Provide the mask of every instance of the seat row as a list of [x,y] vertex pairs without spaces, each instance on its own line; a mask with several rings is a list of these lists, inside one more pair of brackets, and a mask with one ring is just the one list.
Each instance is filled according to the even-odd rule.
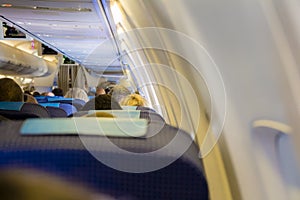
[[60,103],[42,103],[38,104],[21,102],[0,102],[0,115],[1,115],[9,119],[13,119],[17,120],[31,118],[40,118],[61,117],[66,117],[70,116],[74,113],[78,111],[77,110],[73,105]]
[[72,104],[77,110],[81,110],[81,108],[85,105],[85,101],[84,101],[80,99],[68,98],[56,96],[53,97],[49,96],[39,96],[34,98],[39,102],[37,103],[57,103]]
[[[42,103],[38,104],[21,102],[0,102],[0,115],[9,119],[18,120],[23,120],[29,118],[52,118],[61,117],[61,118],[74,116],[79,117],[83,116],[87,114],[92,111],[83,111],[77,112],[77,110],[74,106],[70,104],[58,103]],[[157,113],[153,110],[149,108],[141,107],[132,107],[130,111],[127,107],[127,110],[116,110],[111,113],[117,117],[123,117],[126,115],[132,116],[130,114],[134,113],[136,115],[140,118],[146,119],[149,121],[160,121],[164,123],[165,121],[162,116]],[[112,112],[107,110],[104,112]]]
[[[0,102],[0,115],[9,116],[16,116],[33,115],[36,119],[1,121],[0,126],[0,169],[15,168],[35,170],[58,176],[68,181],[77,183],[99,193],[106,193],[118,199],[192,199],[208,199],[208,188],[201,160],[198,157],[199,149],[190,136],[184,131],[166,124],[164,120],[159,114],[148,108],[140,107],[131,107],[124,110],[83,111],[74,113],[72,118],[49,118],[50,109],[60,109],[62,103],[48,102],[37,104],[18,102]],[[98,112],[108,112],[117,118],[84,117]]]
[[[145,200],[160,199],[171,199],[176,200],[187,199],[191,200],[202,199],[209,199],[207,182],[201,161],[198,157],[199,149],[187,133],[179,129],[158,121],[152,121],[147,124],[144,119],[131,120],[100,118],[61,118],[31,119],[24,121],[1,121],[0,126],[0,169],[17,168],[35,170],[58,176],[68,181],[79,184],[97,192],[104,193],[119,199],[141,199]],[[119,127],[126,127],[126,134],[119,134]],[[134,122],[139,122],[136,127],[132,127]],[[144,132],[139,132],[141,125]]]

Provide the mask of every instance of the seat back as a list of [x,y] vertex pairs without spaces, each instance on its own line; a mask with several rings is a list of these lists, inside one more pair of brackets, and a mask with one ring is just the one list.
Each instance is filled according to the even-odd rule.
[[18,120],[30,118],[43,118],[50,117],[50,115],[46,108],[43,107],[37,104],[32,103],[18,102],[0,102],[0,115],[1,115],[9,119],[13,119]]
[[57,107],[47,106],[46,107],[50,114],[50,117],[54,118],[59,117],[63,117],[61,118],[66,117],[68,116],[66,111],[61,108]]
[[71,115],[76,112],[77,112],[77,110],[73,105],[69,104],[60,103],[56,102],[48,102],[46,103],[38,103],[41,105],[47,108],[50,113],[51,117],[67,117]]
[[75,106],[77,110],[81,110],[85,104],[86,102],[80,99],[75,99],[72,101],[72,105]]
[[149,107],[139,106],[138,107],[137,105],[136,110],[143,110],[148,111],[157,112],[155,110]]
[[10,110],[0,110],[0,115],[8,119],[13,120],[24,120],[30,118],[40,118],[37,114],[29,113],[25,113],[20,111]]
[[81,100],[82,99],[66,98],[50,98],[49,97],[48,102],[55,103],[59,103],[70,104],[74,106],[77,110],[79,110],[85,105],[85,101]]
[[111,114],[117,118],[140,118],[140,111],[136,110],[90,110],[89,109],[88,114],[92,114],[98,112],[105,112]]
[[[201,161],[198,157],[199,150],[187,133],[166,124],[157,134],[149,138],[105,138],[107,137],[68,135],[54,136],[50,135],[36,136],[21,136],[20,131],[23,122],[9,121],[5,121],[0,124],[0,167],[27,167],[48,172],[62,177],[70,181],[79,183],[89,187],[94,190],[107,193],[117,198],[122,197],[132,197],[132,199],[143,199],[147,200],[154,199],[187,199],[191,200],[202,199],[208,199],[208,189],[206,180],[204,174]],[[147,134],[156,129],[157,124],[154,122],[148,125]],[[165,164],[155,168],[155,165],[165,163]],[[112,167],[105,162],[112,162]],[[128,158],[128,151],[132,157]],[[163,148],[167,148],[167,151],[162,151]],[[144,173],[144,167],[148,168]],[[134,169],[137,173],[132,173]]]
[[137,110],[137,106],[121,106],[123,110]]
[[148,107],[141,106],[137,106],[136,109],[136,110],[140,110],[141,111],[140,116],[140,118],[143,118],[148,120],[149,122],[154,121],[160,121],[161,123],[165,123],[165,119],[153,109]]
[[76,109],[76,110],[80,110],[85,104],[85,101],[81,100],[82,99],[66,98],[58,96],[51,97],[45,96],[38,96],[40,97],[35,97],[39,103],[61,103],[73,105]]
[[35,114],[41,118],[46,118],[50,117],[50,114],[46,108],[38,104],[30,103],[24,103],[20,110],[22,112]]
[[140,118],[145,119],[146,119],[150,122],[149,123],[153,121],[158,121],[164,123],[165,123],[165,121],[163,117],[159,114],[155,112],[153,112],[150,110],[141,110],[140,113]]
[[47,96],[35,96],[35,100],[36,99],[38,103],[44,103],[48,102]]
[[75,112],[76,114],[77,110],[76,107],[70,104],[64,103],[60,103],[59,106],[59,108],[63,109],[67,114],[67,116],[72,116]]

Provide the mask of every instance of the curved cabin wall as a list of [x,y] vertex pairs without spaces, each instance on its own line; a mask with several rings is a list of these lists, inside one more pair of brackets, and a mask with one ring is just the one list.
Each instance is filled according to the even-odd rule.
[[46,75],[49,71],[49,69],[51,69],[55,68],[55,64],[49,62],[44,60],[44,59],[38,57],[27,53],[23,51],[2,43],[0,43],[0,73],[2,74],[14,76],[33,77]]
[[[274,8],[271,1],[264,2],[257,0],[249,1],[243,0],[215,1],[182,1],[178,0],[150,1],[134,1],[118,0],[116,4],[119,9],[119,15],[114,13],[121,50],[126,50],[129,54],[127,59],[146,74],[138,77],[141,73],[135,73],[138,86],[144,88],[146,93],[149,89],[155,91],[156,97],[152,97],[152,101],[164,102],[166,112],[164,115],[172,125],[178,126],[188,131],[195,131],[202,144],[201,128],[204,133],[207,128],[204,117],[207,113],[214,134],[214,124],[222,123],[222,115],[226,112],[224,127],[218,145],[203,159],[211,194],[211,199],[265,199],[274,189],[274,183],[270,180],[262,181],[260,176],[261,170],[257,165],[258,160],[253,149],[258,148],[251,129],[252,122],[257,119],[266,119],[278,121],[285,124],[290,124],[291,108],[297,109],[296,103],[300,99],[292,99],[293,95],[286,78],[287,67],[293,67],[293,58],[289,52],[289,45],[285,39],[285,31],[278,20],[280,16]],[[191,98],[191,91],[180,81],[175,73],[163,70],[164,66],[187,78],[197,98]],[[199,50],[201,44],[216,64],[219,74],[213,67],[213,63]],[[225,110],[222,106],[224,99],[222,88],[218,85],[220,81],[218,75],[221,75],[226,93]],[[217,118],[211,119],[210,105],[215,109]],[[189,54],[188,60],[177,53],[181,50]],[[178,93],[183,95],[175,95],[166,88],[177,88]],[[172,38],[163,34],[168,31],[178,33]],[[194,119],[196,111],[200,113],[200,118],[198,122]],[[156,31],[148,32],[149,27],[155,27]],[[150,86],[145,87],[143,83],[155,83]],[[200,45],[191,45],[190,39]],[[286,184],[281,190],[290,190]],[[183,102],[183,110],[180,109],[179,102]],[[212,99],[206,96],[209,90]],[[207,89],[203,86],[203,82],[207,83]],[[198,76],[197,71],[201,72],[203,76]],[[273,170],[273,166],[269,166],[268,170]],[[275,191],[283,194],[287,191]],[[299,189],[299,184],[293,186]],[[200,129],[194,127],[198,124]],[[300,81],[294,80],[295,84]]]
[[[225,111],[224,108],[224,89],[217,69],[213,61],[207,51],[203,48],[202,44],[187,35],[186,29],[191,27],[184,26],[183,22],[187,24],[193,20],[190,18],[184,18],[184,10],[180,9],[180,15],[178,15],[179,11],[173,13],[170,17],[168,11],[176,9],[173,1],[169,1],[164,4],[160,3],[156,5],[155,1],[135,1],[132,3],[129,1],[119,1],[119,8],[124,20],[117,25],[118,37],[122,51],[127,51],[126,60],[130,61],[132,72],[136,78],[138,87],[143,89],[146,94],[151,90],[154,95],[148,94],[152,102],[152,105],[157,103],[155,99],[163,105],[162,112],[168,123],[185,130],[190,133],[192,137],[196,136],[202,151],[204,159],[204,164],[210,189],[210,195],[212,199],[232,199],[218,146],[213,147],[216,141],[212,132],[209,128],[208,119],[214,117],[212,121],[210,129],[218,129],[217,125],[220,119],[215,113],[217,109],[223,116]],[[211,108],[212,104],[216,105],[213,111]],[[210,135],[206,136],[209,130]]]

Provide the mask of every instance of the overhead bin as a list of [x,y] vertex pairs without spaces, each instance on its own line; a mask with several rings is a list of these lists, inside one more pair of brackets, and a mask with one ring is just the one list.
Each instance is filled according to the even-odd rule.
[[21,75],[40,76],[47,74],[49,68],[53,64],[43,59],[33,55],[27,53],[23,51],[2,43],[0,43],[0,73],[8,75],[19,76]]

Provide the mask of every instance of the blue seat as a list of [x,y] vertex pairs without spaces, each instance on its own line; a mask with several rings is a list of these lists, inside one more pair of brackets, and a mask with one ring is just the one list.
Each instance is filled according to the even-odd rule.
[[[77,111],[76,107],[70,104],[54,102],[49,102],[45,103],[41,103],[39,104],[45,107],[49,110],[51,117],[60,117],[71,116]],[[62,110],[67,114],[62,114],[64,113],[60,111]]]
[[[190,199],[188,200],[208,199],[208,188],[201,161],[198,157],[199,150],[188,134],[174,127],[165,124],[156,135],[148,138],[108,138],[110,142],[108,144],[105,137],[93,136],[64,135],[56,136],[51,135],[37,136],[21,136],[19,131],[23,122],[19,121],[3,121],[0,125],[0,167],[22,167],[31,168],[44,171],[64,178],[70,181],[85,185],[93,190],[110,194],[115,197],[132,197],[132,199],[141,199],[145,200],[160,199],[170,199],[175,200]],[[173,159],[172,162],[161,168],[145,173],[132,173],[115,169],[107,166],[92,156],[90,152],[94,154],[100,155],[109,160],[118,162],[122,161],[116,166],[125,168],[135,162],[138,170],[142,170],[142,165],[148,166]],[[147,158],[146,163],[126,158],[126,152],[131,152],[142,155],[141,158]],[[146,133],[151,133],[157,126],[156,122],[151,122]],[[175,144],[168,146],[169,149],[163,153],[157,151],[170,144],[177,137],[177,141]],[[118,151],[110,146],[113,144],[124,151]],[[181,145],[187,145],[187,149],[180,149]]]
[[81,100],[82,99],[66,98],[50,98],[49,97],[48,102],[57,103],[71,104],[72,105],[78,110],[79,110],[85,105],[85,101]]
[[76,109],[76,110],[80,110],[85,104],[85,101],[81,100],[82,99],[66,98],[58,96],[51,97],[47,96],[40,96],[38,97],[34,97],[37,99],[38,103],[60,103],[69,104],[73,105]]
[[20,102],[0,102],[0,115],[10,119],[17,119],[36,118],[45,118],[50,117],[50,114],[47,109],[40,105],[32,103]]
[[77,112],[77,111],[76,107],[70,104],[62,103],[60,103],[59,106],[59,108],[63,109],[67,114],[67,116],[72,116],[73,114]]
[[35,100],[36,99],[38,103],[44,103],[48,102],[48,100],[46,96],[35,96]]
[[36,114],[41,118],[46,118],[50,116],[49,112],[44,107],[37,104],[31,103],[24,103],[21,109],[22,112],[24,112]]
[[61,108],[57,107],[50,106],[46,106],[46,107],[50,114],[50,117],[54,118],[59,117],[67,117],[68,115],[66,111]]

